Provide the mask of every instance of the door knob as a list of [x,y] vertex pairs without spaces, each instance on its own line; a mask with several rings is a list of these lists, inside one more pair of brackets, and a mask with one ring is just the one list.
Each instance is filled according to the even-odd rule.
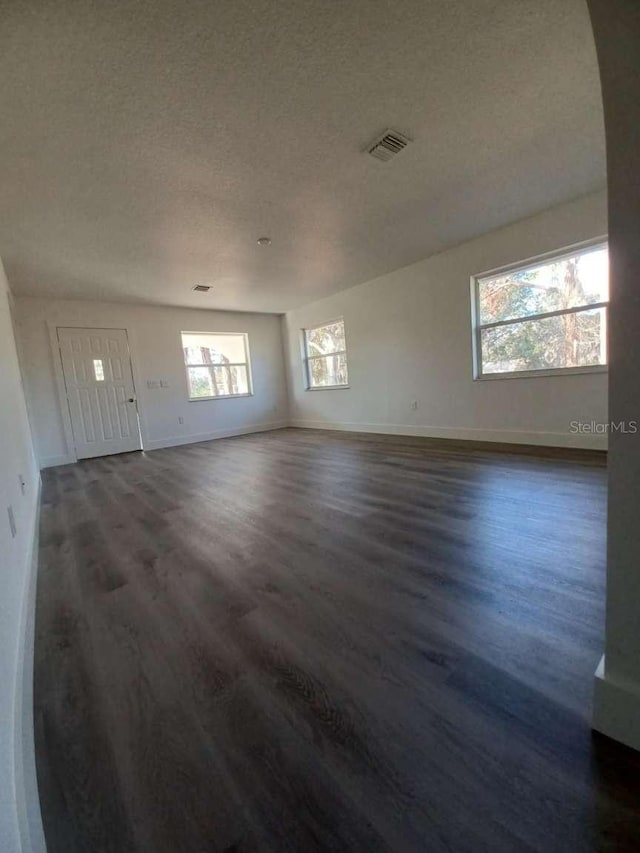
[[135,398],[134,397],[130,397],[128,400],[128,402],[132,403],[135,402]]

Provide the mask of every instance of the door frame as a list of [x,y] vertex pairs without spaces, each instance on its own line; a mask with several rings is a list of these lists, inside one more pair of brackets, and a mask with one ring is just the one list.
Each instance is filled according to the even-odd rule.
[[137,368],[137,349],[134,330],[129,325],[124,325],[115,327],[102,325],[98,326],[73,323],[66,323],[62,320],[46,320],[48,331],[54,372],[57,401],[62,423],[66,449],[65,457],[56,464],[66,464],[78,462],[73,432],[67,391],[58,336],[58,328],[97,329],[103,329],[124,330],[127,335],[134,390],[136,397],[142,452],[149,443],[148,431],[141,398],[138,389],[143,387],[142,379]]

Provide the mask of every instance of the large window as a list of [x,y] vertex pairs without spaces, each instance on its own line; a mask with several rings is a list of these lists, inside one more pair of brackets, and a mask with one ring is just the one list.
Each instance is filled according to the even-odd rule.
[[243,333],[218,333],[214,334],[183,332],[181,336],[184,359],[187,376],[190,400],[200,400],[249,395],[252,394],[247,335]]
[[534,263],[473,278],[475,370],[476,378],[570,372],[601,369],[607,362],[608,252],[606,242],[563,252]]
[[347,360],[344,320],[340,319],[320,326],[304,330],[305,357],[307,380],[307,388],[316,389],[346,387],[348,383]]

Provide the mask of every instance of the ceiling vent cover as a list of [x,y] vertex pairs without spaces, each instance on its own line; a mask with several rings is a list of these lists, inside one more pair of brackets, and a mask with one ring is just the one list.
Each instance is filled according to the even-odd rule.
[[405,148],[412,140],[399,132],[388,128],[382,136],[378,138],[366,149],[368,154],[382,161],[387,161],[391,159]]
[[198,284],[199,285],[195,285],[192,289],[193,291],[206,293],[207,292],[211,289],[211,287],[206,285],[202,285]]

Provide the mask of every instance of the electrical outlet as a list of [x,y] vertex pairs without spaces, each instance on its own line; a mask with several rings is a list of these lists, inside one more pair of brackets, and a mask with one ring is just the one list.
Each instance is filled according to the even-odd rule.
[[417,400],[413,400],[411,403],[411,409],[413,410],[417,410],[418,408],[418,402]]
[[11,534],[13,539],[17,535],[17,531],[14,514],[12,506],[8,506],[7,509]]

